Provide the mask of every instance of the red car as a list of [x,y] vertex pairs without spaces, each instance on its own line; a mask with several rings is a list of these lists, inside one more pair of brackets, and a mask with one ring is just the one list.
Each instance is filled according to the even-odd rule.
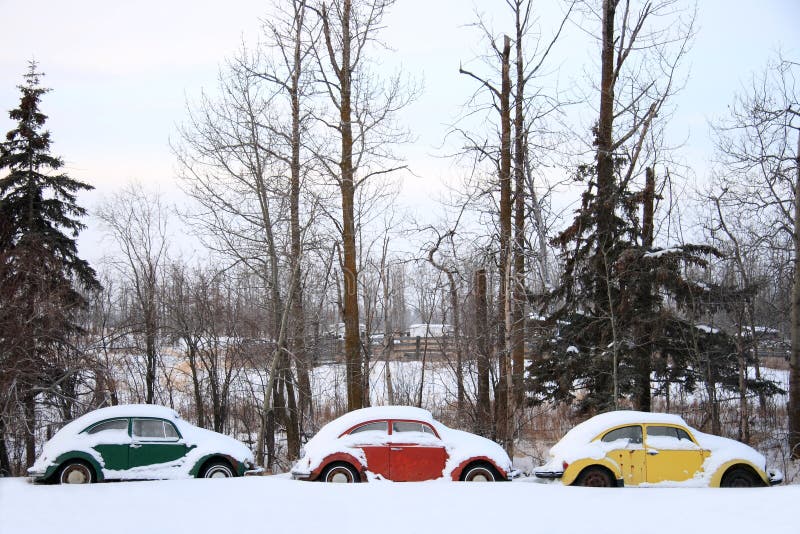
[[300,458],[291,469],[294,479],[349,483],[383,479],[400,482],[442,479],[459,481],[502,481],[517,475],[506,452],[497,444],[483,437],[450,428],[435,420],[427,410],[402,406],[385,406],[360,409],[349,413],[327,424],[306,444]]

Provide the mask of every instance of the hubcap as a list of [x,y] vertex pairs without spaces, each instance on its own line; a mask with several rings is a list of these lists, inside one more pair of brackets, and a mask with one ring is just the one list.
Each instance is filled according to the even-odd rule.
[[232,476],[232,473],[227,469],[221,466],[217,466],[210,469],[206,474],[206,478],[228,478]]
[[603,474],[599,473],[591,473],[586,477],[585,482],[585,486],[598,487],[607,487],[610,485],[607,479]]
[[79,467],[75,467],[68,470],[65,478],[65,482],[71,484],[84,484],[88,482],[88,475],[84,470]]
[[329,477],[329,481],[335,483],[347,483],[350,481],[350,477],[346,473],[339,471],[335,472]]

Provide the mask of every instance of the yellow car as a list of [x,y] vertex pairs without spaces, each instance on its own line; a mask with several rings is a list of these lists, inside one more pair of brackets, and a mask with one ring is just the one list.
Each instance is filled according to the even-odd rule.
[[750,487],[773,485],[782,482],[783,476],[779,470],[767,470],[765,457],[749,446],[730,439],[702,433],[688,426],[682,418],[677,415],[630,411],[617,411],[598,415],[574,427],[551,449],[548,463],[535,469],[534,474],[539,478],[560,480],[565,485],[605,487],[624,486],[677,486]]

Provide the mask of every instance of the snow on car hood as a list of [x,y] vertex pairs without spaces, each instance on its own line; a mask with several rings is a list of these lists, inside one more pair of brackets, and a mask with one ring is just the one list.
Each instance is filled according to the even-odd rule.
[[705,474],[705,478],[710,478],[713,473],[720,467],[727,462],[736,459],[746,460],[751,463],[756,467],[766,472],[766,458],[760,453],[751,447],[735,440],[710,434],[706,434],[689,427],[699,445],[704,449],[710,450],[712,453],[705,461],[702,468]]
[[[103,469],[104,478],[172,478],[176,476],[189,476],[189,472],[196,462],[204,456],[217,453],[227,455],[240,462],[253,462],[253,454],[247,446],[235,439],[215,432],[197,427],[181,419],[178,413],[170,408],[155,405],[132,404],[102,408],[88,413],[72,421],[59,430],[44,446],[40,455],[29,471],[33,473],[43,473],[60,455],[72,451],[80,451],[92,456]],[[183,443],[194,448],[184,457],[174,462],[136,468],[124,471],[107,470],[101,455],[93,449],[97,444],[132,443],[131,437],[123,430],[113,430],[92,434],[80,434],[83,430],[98,422],[108,419],[128,417],[149,417],[165,419],[174,423],[183,437]]]
[[491,440],[463,431],[452,429],[434,419],[429,411],[420,408],[404,406],[384,406],[364,408],[352,411],[326,424],[304,447],[305,455],[294,465],[298,471],[311,471],[317,468],[326,457],[337,452],[345,452],[357,459],[362,465],[366,465],[366,459],[362,449],[355,445],[382,445],[389,442],[389,436],[383,432],[362,431],[356,436],[339,436],[359,424],[381,419],[412,420],[426,422],[436,429],[441,439],[431,436],[419,436],[420,440],[434,444],[443,444],[448,454],[448,460],[442,474],[443,478],[449,479],[453,471],[464,461],[472,457],[481,456],[490,459],[500,468],[507,472],[511,471],[511,460],[501,446]]

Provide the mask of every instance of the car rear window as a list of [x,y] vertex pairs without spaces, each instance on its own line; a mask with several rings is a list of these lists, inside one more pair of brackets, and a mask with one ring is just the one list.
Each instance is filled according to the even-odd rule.
[[356,428],[350,432],[351,435],[362,432],[371,431],[376,431],[381,432],[388,433],[388,421],[376,421],[378,422],[373,422],[362,425]]
[[94,426],[87,431],[87,434],[95,434],[106,431],[113,430],[122,430],[127,431],[128,427],[128,419],[114,419],[116,420],[111,420],[100,423]]
[[611,431],[605,434],[600,440],[604,442],[611,442],[626,439],[632,444],[642,444],[643,440],[642,426],[636,425],[619,428]]

